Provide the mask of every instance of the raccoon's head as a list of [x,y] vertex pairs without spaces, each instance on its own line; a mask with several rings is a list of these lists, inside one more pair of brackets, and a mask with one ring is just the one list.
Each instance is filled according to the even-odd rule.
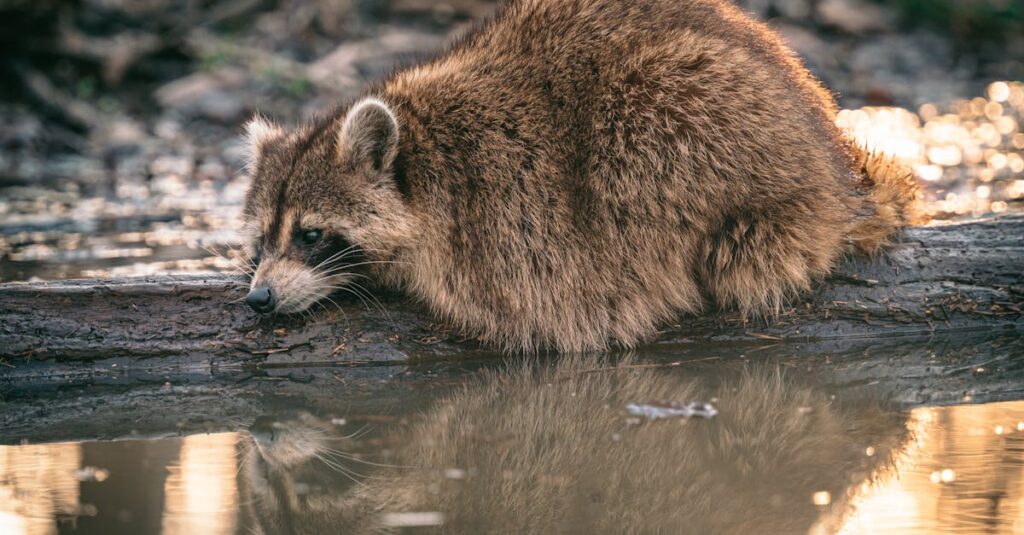
[[400,131],[396,116],[387,104],[375,98],[364,98],[345,112],[324,119],[290,133],[257,116],[246,127],[253,181],[244,206],[244,241],[252,262],[252,280],[247,302],[257,312],[297,313],[361,278],[375,278],[397,268],[396,256],[414,242],[416,223],[396,174]]
[[258,417],[250,427],[249,432],[262,460],[278,468],[287,469],[310,461],[325,450],[331,429],[327,422],[301,410],[293,414],[273,416],[266,415]]

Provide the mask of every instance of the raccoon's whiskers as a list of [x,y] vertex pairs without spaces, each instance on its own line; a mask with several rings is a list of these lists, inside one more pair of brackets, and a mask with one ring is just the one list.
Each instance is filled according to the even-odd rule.
[[311,283],[316,284],[321,283],[330,279],[335,278],[341,275],[344,275],[344,273],[330,272],[314,272],[314,276],[312,278]]
[[244,254],[244,250],[231,248],[224,252],[219,251],[211,245],[201,245],[200,248],[206,252],[230,265],[234,268],[249,276],[250,278],[254,275],[255,269],[251,264],[252,264],[251,260],[247,260],[247,265],[240,263],[237,258],[234,258],[226,254],[232,251],[241,250]]
[[213,245],[200,245],[199,247],[203,250],[209,253],[213,256],[223,259],[227,260],[228,258],[221,252],[215,249]]
[[391,318],[379,301],[373,298],[372,294],[367,295],[355,289],[350,285],[355,285],[362,289],[364,293],[368,291],[358,284],[351,281],[349,281],[342,285],[323,285],[324,289],[332,292],[338,290],[345,291],[354,295],[361,301],[366,308],[368,312],[374,312],[373,308],[366,298],[367,297],[373,300],[385,317],[391,322]]
[[[342,290],[354,295],[362,302],[369,312],[373,312],[375,304],[388,321],[392,321],[390,315],[377,298],[365,287],[351,280],[342,285],[337,285],[329,284],[331,280],[339,276],[338,271],[349,266],[338,266],[332,268],[326,272],[317,273],[317,276],[313,279],[312,284],[317,285],[324,284],[324,290]],[[362,274],[345,273],[346,276],[360,276],[364,278],[370,278]]]
[[344,289],[358,296],[365,295],[371,302],[375,304],[380,311],[390,323],[392,320],[388,312],[377,298],[367,289],[361,285],[351,280]]
[[363,478],[367,477],[344,466],[338,462],[327,458],[318,453],[313,453],[314,457],[322,462],[329,467],[349,478],[354,483],[358,485],[364,485],[361,481],[357,480],[356,476]]
[[236,450],[236,463],[237,465],[235,477],[237,479],[242,470],[244,466],[244,460],[245,452],[241,452]]
[[361,428],[352,433],[353,434],[343,436],[342,439],[357,440],[366,434],[373,430],[373,426],[370,424],[364,424]]
[[[372,261],[368,261],[346,264],[329,265],[324,269],[317,272],[324,275],[336,274],[340,271],[366,265],[382,265],[386,264],[405,265],[412,265],[408,262],[389,260],[376,260]],[[340,261],[339,259],[334,262]]]
[[325,265],[339,260],[351,254],[355,254],[357,245],[351,245],[345,249],[334,254],[318,263],[313,269],[314,271]]
[[344,320],[348,325],[349,319],[347,315],[339,304],[329,297],[329,295],[325,295],[320,298],[325,299],[334,305],[342,315]]
[[[323,452],[314,453],[314,457],[318,459],[325,464],[334,469],[349,476],[356,483],[362,485],[362,481],[356,481],[352,476],[358,477],[362,479],[388,479],[383,477],[364,474],[344,465],[345,461],[329,457],[323,454]],[[350,460],[359,461],[354,459]]]
[[350,268],[357,267],[365,265],[388,264],[403,265],[412,265],[410,262],[394,260],[375,260],[371,261],[366,261],[353,264],[348,264],[343,267],[346,268]]
[[321,446],[320,452],[327,456],[336,457],[340,459],[364,464],[372,466],[391,468],[410,468],[410,466],[389,464],[385,463],[379,463],[358,458],[349,453],[343,451]]
[[[369,302],[364,298],[362,294],[356,291],[352,288],[346,285],[347,286],[334,286],[328,287],[335,290],[341,290],[349,293],[356,296],[362,303],[366,308],[368,312],[373,313],[374,311]],[[386,315],[387,315],[386,311],[381,311]],[[390,321],[390,318],[387,319]]]
[[299,311],[303,316],[305,323],[314,323],[316,319],[314,313],[311,309],[307,307]]

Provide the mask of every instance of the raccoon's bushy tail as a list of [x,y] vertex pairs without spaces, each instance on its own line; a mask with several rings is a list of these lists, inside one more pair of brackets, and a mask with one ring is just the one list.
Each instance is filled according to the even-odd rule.
[[853,246],[858,250],[870,254],[875,252],[888,243],[902,229],[908,226],[926,223],[928,219],[922,211],[919,202],[919,186],[912,169],[906,164],[893,156],[859,147],[854,147],[861,178],[858,190],[866,199],[865,208],[855,222],[848,237]]

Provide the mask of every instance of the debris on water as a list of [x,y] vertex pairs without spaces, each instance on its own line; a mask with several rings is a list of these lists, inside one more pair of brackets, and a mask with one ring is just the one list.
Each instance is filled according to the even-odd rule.
[[449,468],[444,471],[444,475],[446,479],[455,480],[460,480],[465,479],[466,475],[466,471],[458,468]]
[[665,403],[631,403],[626,406],[626,411],[632,416],[643,417],[649,420],[656,420],[670,418],[701,418],[710,419],[718,414],[717,409],[709,403],[703,402],[691,402],[685,403],[673,402]]
[[76,471],[75,474],[76,479],[81,482],[102,482],[109,478],[109,471],[105,469],[91,466],[86,466]]
[[812,500],[814,505],[821,506],[826,506],[831,504],[832,498],[830,492],[826,491],[815,492],[812,496]]
[[440,512],[408,512],[404,513],[387,513],[383,515],[381,519],[382,523],[385,527],[399,528],[408,527],[415,527],[438,526],[443,525],[444,521],[444,515]]

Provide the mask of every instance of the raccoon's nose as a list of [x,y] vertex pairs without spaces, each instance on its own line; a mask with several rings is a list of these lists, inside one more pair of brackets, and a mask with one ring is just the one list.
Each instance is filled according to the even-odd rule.
[[259,313],[267,313],[273,311],[276,305],[276,300],[274,295],[269,286],[261,286],[251,290],[246,298],[246,303],[254,310]]

